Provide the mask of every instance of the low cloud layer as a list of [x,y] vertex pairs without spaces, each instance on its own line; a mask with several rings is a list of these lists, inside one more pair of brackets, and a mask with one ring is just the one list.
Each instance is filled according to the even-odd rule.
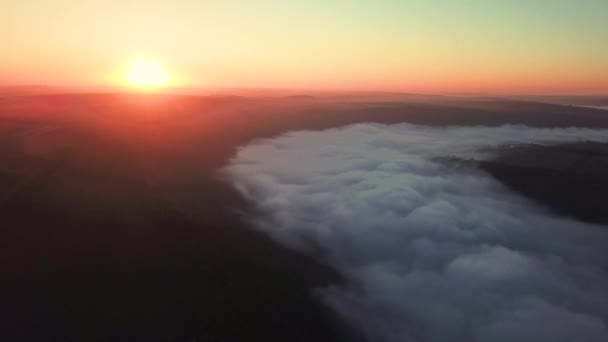
[[608,341],[608,232],[606,228],[561,217],[514,193],[482,171],[446,162],[444,157],[486,158],[494,147],[504,144],[531,143],[548,144],[586,140],[608,142],[608,131],[580,129],[535,129],[522,126],[433,128],[406,124],[390,125],[365,124],[324,131],[291,133],[272,139],[258,141],[241,149],[226,170],[235,186],[260,209],[261,214],[255,218],[257,226],[281,243],[314,256],[331,265],[344,275],[347,284],[318,290],[323,299],[371,341]]

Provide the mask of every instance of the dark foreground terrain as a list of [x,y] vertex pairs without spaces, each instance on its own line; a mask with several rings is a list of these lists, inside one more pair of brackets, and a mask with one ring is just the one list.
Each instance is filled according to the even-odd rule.
[[608,198],[608,144],[594,143],[575,143],[552,146],[525,145],[505,147],[498,151],[495,159],[480,164],[482,168],[514,190],[523,194],[565,215],[574,217],[580,220],[595,223],[608,224],[608,212],[606,205]]
[[[0,341],[334,341],[352,338],[313,295],[312,288],[340,280],[331,269],[281,247],[252,229],[241,213],[249,208],[219,172],[238,147],[256,138],[272,136],[290,130],[329,128],[359,122],[478,125],[523,124],[534,126],[608,128],[608,115],[600,110],[494,99],[458,99],[418,96],[335,96],[331,97],[293,96],[281,98],[211,97],[103,94],[80,95],[0,96],[0,270],[3,276],[0,291]],[[562,192],[546,192],[577,167],[553,170],[513,161],[528,153],[513,149],[502,160],[486,164],[485,169],[512,187],[557,209],[591,221],[607,222],[606,214],[600,215],[607,179],[600,177],[601,185],[582,175],[583,196],[594,190],[593,213],[577,207],[576,201],[560,199],[564,193],[577,193],[578,183],[566,181],[572,187]],[[588,148],[563,147],[568,154],[591,153]],[[605,156],[598,159],[606,170]],[[562,154],[562,150],[549,149],[550,153]],[[545,155],[543,148],[532,152]]]

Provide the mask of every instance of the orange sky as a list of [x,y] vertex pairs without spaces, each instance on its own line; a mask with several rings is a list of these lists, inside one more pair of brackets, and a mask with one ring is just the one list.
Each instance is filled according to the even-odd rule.
[[287,88],[409,91],[415,92],[562,93],[608,93],[608,0],[512,0],[508,1],[480,0],[450,1],[446,0],[294,1],[253,0],[247,1],[171,1],[9,0],[0,11],[0,36],[3,47],[0,57],[0,84],[30,84],[96,86],[125,86],[122,78],[130,63],[141,58],[153,60],[162,65],[172,77],[172,86],[209,88],[228,87],[251,88]]

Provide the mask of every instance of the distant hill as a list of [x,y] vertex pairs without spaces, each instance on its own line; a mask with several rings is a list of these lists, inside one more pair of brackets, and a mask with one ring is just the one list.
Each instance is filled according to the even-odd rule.
[[112,90],[116,90],[110,87],[76,87],[60,86],[38,85],[21,85],[17,86],[0,86],[0,96],[21,96],[40,95],[63,94],[86,93],[96,93],[112,91]]

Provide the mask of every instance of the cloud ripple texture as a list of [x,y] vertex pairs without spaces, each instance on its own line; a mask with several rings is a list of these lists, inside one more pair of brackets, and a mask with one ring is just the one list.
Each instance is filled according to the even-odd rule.
[[257,209],[252,216],[255,226],[282,244],[312,256],[336,269],[346,282],[315,290],[316,294],[370,341],[551,341],[608,341],[608,229],[561,216],[511,191],[489,175],[474,167],[459,166],[449,160],[456,158],[481,160],[491,157],[493,149],[505,144],[553,144],[584,141],[608,141],[608,131],[576,128],[560,129],[541,129],[522,126],[480,127],[432,127],[404,124],[390,125],[360,124],[332,130],[291,132],[272,139],[259,140],[241,148],[224,171],[234,185]]

